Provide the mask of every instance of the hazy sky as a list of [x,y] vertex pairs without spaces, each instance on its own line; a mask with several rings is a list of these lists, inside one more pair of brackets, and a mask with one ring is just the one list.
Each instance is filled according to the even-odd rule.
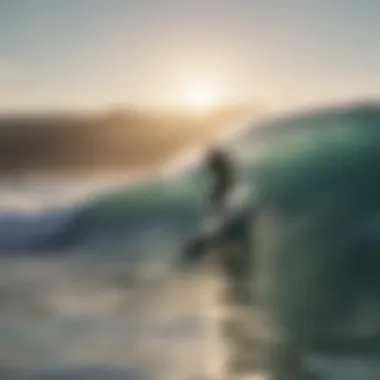
[[124,103],[163,106],[184,104],[186,91],[193,83],[203,83],[213,89],[222,102],[247,101],[279,106],[344,99],[380,96],[380,0],[0,0],[0,109],[89,108]]

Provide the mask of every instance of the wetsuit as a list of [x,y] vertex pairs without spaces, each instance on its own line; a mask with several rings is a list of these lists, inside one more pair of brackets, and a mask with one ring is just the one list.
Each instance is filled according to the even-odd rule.
[[219,149],[215,149],[209,154],[207,162],[207,166],[213,180],[212,192],[210,197],[211,205],[211,210],[213,214],[217,213],[218,214],[222,213],[225,209],[227,201],[227,199],[231,189],[233,180],[232,175],[232,166],[230,162],[229,158],[226,153]]

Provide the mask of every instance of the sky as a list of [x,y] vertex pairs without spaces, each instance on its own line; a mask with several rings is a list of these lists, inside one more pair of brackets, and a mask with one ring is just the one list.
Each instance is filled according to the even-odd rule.
[[374,0],[0,0],[0,111],[21,110],[94,109],[132,105],[147,107],[163,107],[190,106],[191,99],[198,96],[195,89],[200,87],[219,104],[243,102],[278,108],[296,107],[334,101],[376,98],[380,96],[380,51],[378,43],[380,32],[380,1]]

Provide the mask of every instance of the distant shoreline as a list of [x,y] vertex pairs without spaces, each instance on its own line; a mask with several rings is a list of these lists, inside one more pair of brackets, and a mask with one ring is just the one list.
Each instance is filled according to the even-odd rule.
[[91,178],[101,176],[113,177],[123,175],[127,178],[140,178],[158,172],[183,153],[193,149],[198,149],[217,137],[229,125],[234,125],[248,110],[228,108],[191,116],[182,116],[166,114],[146,114],[124,111],[89,117],[52,116],[32,118],[0,118],[0,179],[8,178],[12,179],[36,177],[45,178],[64,177]]

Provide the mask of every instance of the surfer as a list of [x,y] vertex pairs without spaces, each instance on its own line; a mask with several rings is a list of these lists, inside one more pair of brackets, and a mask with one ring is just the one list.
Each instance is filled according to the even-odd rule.
[[233,169],[229,158],[225,151],[220,147],[213,147],[206,158],[206,167],[209,172],[213,182],[210,198],[211,212],[212,215],[219,215],[221,216],[226,209],[229,195],[230,195],[233,183]]

